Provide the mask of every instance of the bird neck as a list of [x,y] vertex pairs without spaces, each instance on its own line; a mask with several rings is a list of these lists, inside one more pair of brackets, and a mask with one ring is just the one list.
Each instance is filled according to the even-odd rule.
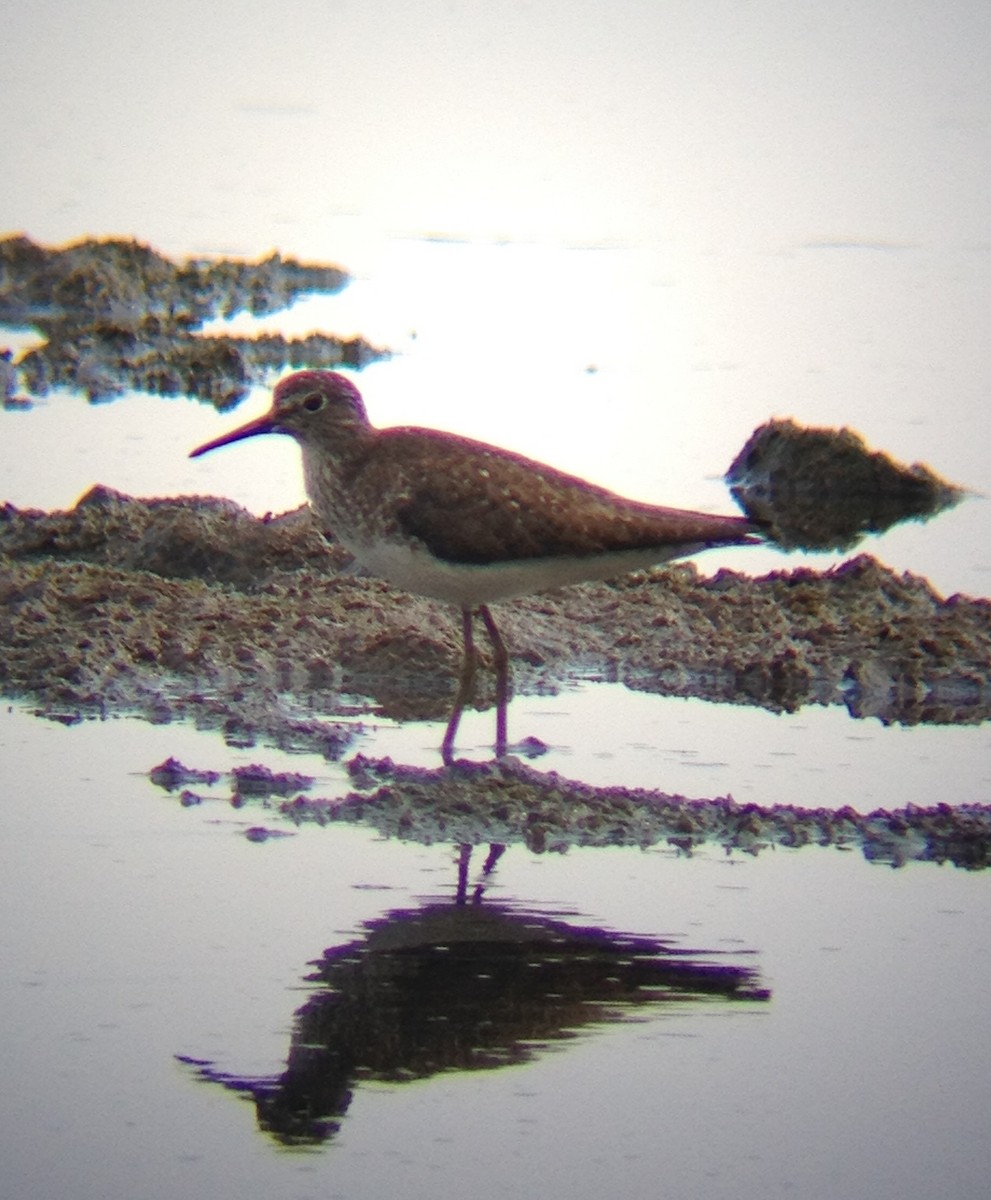
[[[301,441],[305,489],[313,507],[323,522],[332,526],[341,522],[353,507],[353,485],[375,441],[376,432],[369,424],[356,424],[338,425],[335,430],[333,439]],[[334,530],[340,537],[341,529]]]

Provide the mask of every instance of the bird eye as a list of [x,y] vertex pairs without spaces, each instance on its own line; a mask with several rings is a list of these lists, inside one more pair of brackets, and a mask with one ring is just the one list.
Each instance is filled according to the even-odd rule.
[[302,402],[302,407],[307,411],[313,413],[317,412],[324,407],[325,397],[320,393],[312,393],[304,398]]

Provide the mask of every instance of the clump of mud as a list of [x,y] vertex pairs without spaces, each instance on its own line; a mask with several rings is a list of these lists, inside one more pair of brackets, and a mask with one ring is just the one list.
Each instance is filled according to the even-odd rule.
[[273,333],[256,337],[206,336],[199,331],[205,321],[245,311],[260,316],[283,310],[304,294],[340,292],[350,280],[348,274],[337,266],[302,263],[273,254],[259,262],[194,259],[179,263],[134,240],[87,240],[59,248],[46,248],[21,235],[0,240],[0,324],[31,326],[46,337],[45,344],[26,353],[16,365],[7,353],[0,376],[5,405],[16,408],[56,387],[75,387],[94,401],[107,400],[131,390],[198,397],[222,409],[234,406],[250,387],[274,371],[299,367],[360,367],[389,353],[359,338],[342,338],[318,332],[293,340]]
[[295,822],[337,820],[368,822],[388,835],[425,842],[502,843],[523,842],[533,851],[563,851],[572,846],[652,846],[662,842],[686,853],[707,844],[755,854],[775,846],[829,845],[848,849],[859,848],[867,859],[899,866],[911,860],[945,862],[979,870],[991,866],[991,806],[942,804],[860,814],[848,806],[835,810],[787,805],[738,804],[730,797],[696,800],[651,789],[594,786],[541,771],[514,759],[491,763],[459,763],[455,770],[413,768],[357,756],[348,766],[358,788],[339,801],[298,796],[281,804],[280,811]]
[[[917,806],[860,813],[849,806],[831,809],[790,804],[738,804],[730,797],[691,799],[653,789],[594,786],[534,768],[513,757],[486,763],[458,762],[449,768],[416,768],[358,755],[347,764],[353,790],[334,798],[305,795],[313,780],[264,775],[256,792],[269,813],[292,825],[350,822],[370,825],[385,836],[428,844],[451,842],[464,846],[525,844],[533,853],[564,852],[573,847],[651,847],[663,844],[686,856],[707,845],[754,855],[774,847],[832,846],[842,850],[859,850],[870,861],[899,867],[911,861],[948,862],[967,869],[982,870],[991,866],[991,806],[978,804]],[[174,794],[183,782],[219,784],[219,773],[192,769],[170,760],[149,772],[151,780]],[[237,771],[230,774],[231,803],[240,808],[247,794]],[[178,795],[184,805],[203,803],[206,795],[189,788]]]
[[866,534],[883,532],[903,520],[924,520],[960,502],[966,491],[943,480],[924,464],[900,465],[883,453],[869,451],[861,436],[848,429],[805,428],[790,420],[774,420],[756,429],[730,467],[726,479],[737,502],[777,545],[786,550],[847,550],[857,545]]

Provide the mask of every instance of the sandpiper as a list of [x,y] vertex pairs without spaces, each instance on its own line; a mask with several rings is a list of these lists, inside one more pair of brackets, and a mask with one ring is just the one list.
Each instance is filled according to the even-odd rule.
[[406,426],[380,429],[371,426],[360,392],[348,378],[329,370],[295,372],[278,383],[268,413],[195,449],[191,457],[246,438],[269,433],[290,434],[301,446],[305,484],[309,500],[323,526],[367,570],[404,590],[457,605],[461,611],[464,655],[456,697],[441,747],[443,761],[450,764],[462,711],[472,695],[477,659],[473,636],[473,617],[479,616],[492,646],[496,676],[496,755],[506,753],[509,664],[507,649],[487,604],[580,582],[607,579],[709,548],[758,542],[756,527],[749,520],[654,506],[630,500],[518,454],[445,432]]

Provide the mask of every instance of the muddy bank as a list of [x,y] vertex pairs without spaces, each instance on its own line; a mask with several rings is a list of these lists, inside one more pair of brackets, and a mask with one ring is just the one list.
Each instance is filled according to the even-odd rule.
[[[464,846],[522,844],[535,853],[565,852],[573,847],[647,847],[666,845],[686,855],[707,845],[754,855],[776,847],[830,846],[842,850],[859,850],[867,860],[897,867],[912,861],[942,862],[977,871],[991,866],[991,805],[942,803],[860,813],[848,806],[831,809],[790,804],[738,804],[730,797],[691,799],[653,789],[593,786],[530,766],[515,757],[489,763],[459,762],[449,769],[412,768],[358,754],[347,764],[353,789],[343,796],[328,798],[307,795],[315,781],[302,775],[273,773],[262,765],[236,769],[227,779],[228,802],[240,810],[252,802],[271,824],[250,826],[244,833],[253,842],[286,835],[286,826],[353,822],[371,825],[385,836],[427,844],[453,842]],[[217,795],[203,789],[226,783],[219,772],[190,768],[172,758],[149,771],[150,780],[188,807],[216,801]]]
[[[384,713],[401,719],[445,717],[461,653],[458,623],[451,609],[354,573],[343,549],[325,543],[307,508],[275,518],[258,519],[231,503],[212,499],[136,500],[97,487],[65,513],[0,509],[0,687],[9,695],[30,696],[44,713],[69,720],[92,713],[138,712],[157,722],[188,717],[246,743],[258,738],[339,755],[348,734],[332,718],[354,710],[354,696],[367,697]],[[636,689],[791,712],[809,704],[844,704],[852,715],[902,723],[978,723],[991,717],[991,602],[959,596],[943,599],[922,578],[895,574],[865,555],[830,571],[788,570],[751,579],[729,571],[703,577],[690,564],[643,572],[609,583],[583,585],[498,606],[498,619],[510,647],[516,690],[547,689],[576,673],[622,682]],[[488,673],[481,674],[479,704],[492,703]]]
[[107,400],[131,390],[164,395],[190,395],[224,409],[237,404],[252,384],[264,381],[270,373],[292,367],[361,366],[389,354],[359,337],[344,338],[318,331],[294,340],[275,333],[251,338],[202,334],[201,327],[210,320],[244,311],[259,316],[280,312],[305,294],[335,294],[347,285],[351,277],[338,266],[300,263],[274,253],[260,261],[190,259],[176,263],[148,246],[127,239],[89,239],[63,247],[44,247],[21,235],[0,239],[0,325],[31,326],[47,339],[15,362],[9,354],[0,361],[3,402],[10,407],[23,407],[57,387],[78,389],[92,401]]
[[651,789],[601,788],[541,771],[519,761],[459,765],[454,771],[411,768],[358,756],[348,765],[357,789],[338,802],[303,797],[276,801],[279,813],[293,822],[344,820],[370,824],[386,835],[424,842],[523,843],[534,852],[563,851],[573,846],[651,846],[665,843],[687,854],[707,844],[754,854],[779,846],[793,848],[814,845],[860,850],[867,859],[898,867],[910,861],[948,862],[973,870],[991,866],[991,806],[942,804],[860,814],[848,806],[834,810],[787,805],[738,804],[728,797],[695,800]]

